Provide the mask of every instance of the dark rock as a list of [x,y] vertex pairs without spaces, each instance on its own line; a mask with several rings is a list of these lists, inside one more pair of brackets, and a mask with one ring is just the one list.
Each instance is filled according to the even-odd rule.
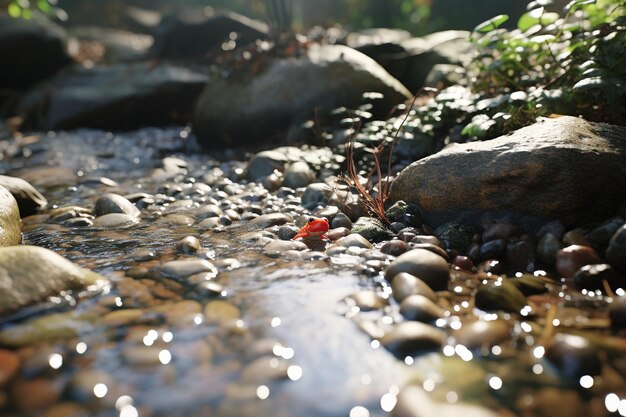
[[437,225],[452,221],[473,223],[485,213],[493,213],[503,217],[510,216],[519,224],[537,227],[542,219],[563,219],[567,221],[584,221],[596,218],[603,218],[616,212],[626,197],[626,128],[602,123],[593,123],[573,117],[561,117],[555,119],[545,120],[517,131],[512,134],[484,142],[475,142],[449,147],[436,154],[413,163],[400,173],[392,185],[390,198],[394,201],[402,200],[419,205],[424,219],[430,224]]
[[482,237],[483,242],[486,242],[499,239],[508,239],[513,236],[518,232],[519,228],[516,224],[508,223],[495,223],[486,227],[485,228],[485,232],[483,232]]
[[[404,222],[406,214],[419,217],[419,209],[414,205],[410,205],[405,203],[405,202],[401,200],[396,202],[390,207],[386,210],[385,214],[387,218],[391,222]],[[413,220],[414,223],[417,220]],[[419,219],[417,222],[419,223]]]
[[495,283],[481,285],[478,289],[475,296],[475,303],[476,307],[484,311],[493,311],[502,310],[507,312],[518,313],[526,304],[526,299],[523,293],[514,285],[507,280]]
[[136,217],[140,215],[140,210],[128,200],[119,194],[107,193],[98,198],[95,205],[94,212],[95,216],[101,216],[113,213],[122,213],[132,217]]
[[462,253],[466,253],[472,241],[473,236],[477,230],[470,226],[459,224],[460,223],[451,222],[438,227],[433,233],[443,244],[445,249],[456,250]]
[[102,46],[104,50],[102,58],[103,63],[115,63],[139,59],[145,57],[148,50],[153,44],[154,40],[152,36],[144,34],[139,34],[123,30],[117,29],[94,26],[78,26],[69,29],[70,35],[84,41],[95,42]]
[[352,229],[353,224],[349,217],[340,211],[336,216],[334,216],[331,222],[331,228],[338,228],[343,227],[347,229]]
[[455,266],[463,270],[467,271],[471,271],[473,270],[475,266],[471,258],[467,257],[468,256],[457,255],[454,259],[452,263]]
[[580,336],[563,334],[556,334],[550,344],[546,347],[545,358],[556,367],[563,377],[572,380],[576,380],[585,375],[595,376],[600,374],[602,366],[599,354],[596,348],[592,346],[588,340]]
[[103,67],[86,68],[76,67],[71,71],[59,75],[47,85],[35,88],[22,98],[15,111],[25,118],[26,126],[44,129],[68,129],[78,127],[86,127],[127,130],[147,126],[158,126],[189,123],[195,101],[206,84],[207,76],[187,69],[164,63],[137,62]]
[[414,321],[429,322],[436,320],[444,316],[445,312],[444,310],[431,300],[421,295],[414,294],[407,297],[400,304],[400,312],[405,319]]
[[448,264],[444,258],[430,251],[423,249],[414,249],[399,256],[392,262],[385,272],[385,277],[391,282],[398,273],[405,272],[415,276],[421,279],[435,291],[445,290],[448,289],[448,283],[450,278]]
[[594,249],[588,246],[572,245],[561,250],[557,253],[556,266],[557,272],[563,277],[568,278],[572,278],[579,269],[585,265],[602,263],[603,261]]
[[510,271],[515,272],[531,272],[535,270],[535,248],[531,243],[525,240],[521,240],[516,242],[511,242],[507,245],[506,252],[506,262]]
[[314,183],[307,186],[302,196],[301,201],[302,206],[308,209],[313,209],[319,205],[323,206],[327,204],[334,192],[333,188],[327,184],[323,183]]
[[471,350],[479,349],[485,347],[489,348],[507,341],[510,337],[511,325],[504,320],[493,320],[489,321],[481,320],[468,323],[464,323],[460,329],[453,331],[452,335],[458,343],[463,345]]
[[384,335],[380,341],[384,347],[399,358],[403,358],[428,351],[437,350],[441,349],[446,339],[446,335],[443,331],[423,323],[411,321],[407,321],[397,325],[389,332]]
[[[259,39],[267,39],[269,31],[268,26],[263,23],[232,12],[226,12],[214,13],[205,9],[184,11],[176,15],[165,16],[154,32],[155,38],[154,44],[149,52],[150,56],[157,58],[174,59],[201,58],[210,52],[222,51],[223,43],[234,42],[228,47],[232,49],[238,45],[244,45]],[[235,33],[234,40],[231,34]]]
[[504,239],[498,239],[496,240],[492,240],[482,244],[479,250],[479,260],[497,259],[501,259],[506,251],[507,243]]
[[13,196],[17,202],[21,217],[25,217],[37,213],[38,210],[46,206],[47,202],[46,198],[40,193],[28,182],[19,178],[2,175],[0,175],[0,185],[7,189]]
[[427,298],[433,302],[437,302],[437,296],[428,284],[415,276],[405,272],[401,272],[393,277],[391,282],[393,297],[399,302],[401,302],[408,297],[412,295],[420,295]]
[[6,15],[0,15],[0,56],[11,60],[0,66],[0,89],[21,89],[53,75],[60,69],[72,63],[67,51],[67,35],[64,30],[49,19],[35,12],[32,19],[13,18]]
[[619,229],[615,233],[611,239],[608,246],[606,253],[607,260],[613,265],[626,273],[626,224]]
[[[364,93],[374,91],[382,93],[385,99],[376,101],[374,113],[385,114],[395,105],[411,97],[408,90],[368,57],[352,49],[338,45],[310,46],[302,58],[273,59],[259,72],[254,73],[241,71],[226,78],[213,78],[208,83],[197,103],[194,119],[195,128],[199,141],[207,147],[230,145],[246,145],[279,142],[292,127],[297,130],[302,123],[314,117],[314,109],[321,115],[341,106],[355,108],[359,106]],[[293,133],[291,140],[302,141],[298,133]]]
[[522,274],[521,276],[508,279],[509,282],[520,290],[522,294],[526,296],[546,293],[548,289],[544,281],[541,277],[528,274]]
[[260,229],[269,227],[274,226],[280,226],[286,223],[294,221],[292,217],[286,214],[280,213],[271,213],[262,215],[248,222],[248,225],[253,226]]
[[360,217],[352,227],[352,232],[361,235],[371,242],[380,242],[392,238],[393,234],[385,226],[380,220],[370,217]]
[[621,296],[614,299],[610,307],[609,312],[610,317],[611,321],[611,327],[615,330],[621,330],[626,329],[626,296]]
[[546,233],[539,242],[537,246],[537,255],[540,261],[544,262],[546,264],[551,266],[555,265],[557,253],[563,248],[563,246],[557,237],[551,233]]
[[549,233],[556,237],[559,241],[562,238],[565,232],[565,226],[559,221],[552,221],[543,225],[538,231],[537,236],[540,240],[542,238]]
[[405,242],[400,240],[395,239],[385,242],[380,248],[380,252],[394,256],[398,256],[404,253],[409,249],[409,245]]
[[615,217],[606,221],[585,235],[586,239],[593,248],[600,253],[603,253],[607,248],[611,239],[620,227],[626,225],[626,220],[621,217]]
[[573,278],[576,285],[580,290],[585,289],[589,291],[594,291],[599,290],[606,291],[603,281],[613,290],[620,288],[626,288],[626,277],[610,265],[601,263],[582,266],[575,274]]

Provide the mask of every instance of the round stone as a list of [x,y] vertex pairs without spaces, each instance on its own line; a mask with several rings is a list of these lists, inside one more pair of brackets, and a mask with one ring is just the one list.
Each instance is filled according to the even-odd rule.
[[96,218],[93,222],[93,226],[103,228],[126,227],[137,223],[138,219],[136,216],[130,216],[126,214],[122,213],[112,213],[108,214],[105,214]]
[[170,261],[160,267],[160,272],[164,275],[173,278],[183,279],[192,275],[203,273],[208,273],[217,276],[218,271],[212,263],[207,260],[199,259],[184,259],[182,260]]
[[178,251],[183,253],[188,254],[196,253],[200,248],[201,244],[198,238],[192,236],[188,236],[177,242],[176,247]]
[[395,240],[388,241],[383,244],[380,249],[381,252],[387,254],[394,256],[398,256],[404,253],[409,249],[409,245],[402,240],[394,239]]
[[444,310],[432,301],[424,296],[415,294],[407,297],[400,304],[400,312],[405,319],[410,320],[424,322],[429,322],[434,321],[444,316],[445,312]]
[[347,236],[339,238],[335,243],[339,246],[346,247],[344,248],[355,247],[369,249],[373,247],[373,246],[366,238],[359,234],[352,233]]
[[94,213],[97,217],[113,213],[121,213],[133,217],[138,217],[140,213],[139,209],[132,203],[121,195],[111,193],[107,193],[98,198],[95,204]]
[[506,341],[510,336],[511,325],[504,320],[494,320],[488,321],[482,320],[478,320],[470,323],[464,323],[460,329],[453,331],[452,336],[456,339],[457,343],[461,344],[472,350],[485,347],[490,348]]
[[607,260],[613,265],[622,271],[626,272],[626,224],[625,224],[615,232],[610,241],[606,253]]
[[550,266],[555,265],[557,253],[564,247],[559,240],[554,234],[550,233],[546,233],[540,240],[537,246],[537,256],[539,260],[546,264]]
[[402,272],[393,277],[391,282],[393,297],[399,302],[401,302],[409,296],[417,294],[425,297],[433,302],[437,302],[437,297],[434,291],[422,280],[408,273]]
[[385,276],[390,282],[398,274],[402,272],[406,272],[419,278],[432,288],[434,291],[447,290],[448,284],[450,278],[448,264],[444,258],[426,249],[415,249],[401,255],[392,262],[385,272]]
[[557,272],[563,277],[568,278],[572,278],[579,269],[585,265],[602,263],[602,260],[594,249],[588,246],[572,245],[561,250],[557,253],[556,266]]
[[550,344],[546,347],[545,358],[553,364],[558,369],[562,376],[570,380],[576,380],[585,375],[595,376],[600,374],[602,366],[598,351],[592,346],[588,340],[580,336],[563,334],[556,334]]
[[305,187],[310,184],[315,180],[315,173],[311,169],[307,163],[302,161],[297,161],[288,166],[284,174],[283,186],[292,188],[296,188]]
[[217,300],[208,302],[204,309],[204,315],[206,323],[222,323],[240,319],[241,314],[238,308],[230,302],[223,300]]
[[390,331],[383,336],[380,341],[385,348],[398,357],[403,359],[407,356],[411,356],[425,351],[440,350],[446,340],[446,334],[442,331],[429,325],[420,322],[412,321],[406,321],[397,325]]

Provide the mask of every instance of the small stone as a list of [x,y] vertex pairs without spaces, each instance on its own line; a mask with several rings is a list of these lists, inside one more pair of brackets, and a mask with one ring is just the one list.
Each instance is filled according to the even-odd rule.
[[167,324],[171,326],[181,326],[194,324],[196,319],[202,312],[202,307],[199,302],[192,300],[183,300],[178,302],[165,304],[161,306],[156,307],[154,311],[164,316]]
[[79,369],[72,377],[69,384],[69,393],[74,400],[82,402],[87,402],[94,398],[94,387],[98,384],[105,384],[110,390],[115,386],[115,382],[110,375],[102,371],[90,369]]
[[380,341],[383,346],[397,357],[403,359],[407,356],[413,356],[416,354],[427,351],[437,350],[441,349],[446,340],[446,334],[441,330],[420,322],[411,321],[407,321],[398,324],[390,331],[383,336]]
[[556,266],[557,272],[563,277],[568,278],[572,278],[577,271],[583,266],[591,264],[597,264],[603,262],[595,250],[589,246],[571,245],[561,250],[557,253]]
[[21,361],[19,355],[12,351],[0,349],[0,388],[2,388],[16,376],[19,370],[21,365]]
[[608,261],[613,265],[622,271],[626,273],[626,224],[617,230],[610,240],[609,245],[606,251],[606,256]]
[[615,217],[606,221],[588,233],[586,234],[586,238],[592,247],[600,253],[603,253],[607,248],[611,239],[620,228],[626,224],[626,220],[621,217]]
[[563,334],[556,334],[550,344],[546,347],[545,358],[553,364],[559,371],[564,378],[576,381],[581,377],[585,375],[595,376],[600,374],[602,366],[598,351],[592,346],[588,340],[580,336]]
[[443,225],[436,229],[433,233],[443,244],[445,249],[454,250],[458,251],[460,253],[466,253],[472,241],[473,236],[476,232],[474,228],[472,227],[452,222]]
[[471,350],[476,350],[484,347],[489,348],[507,341],[510,337],[511,325],[504,320],[499,319],[489,321],[479,320],[469,323],[463,323],[461,328],[452,332],[452,336],[456,339],[457,343],[461,344]]
[[207,260],[199,259],[185,259],[181,260],[171,261],[160,267],[160,272],[164,275],[171,278],[183,279],[193,275],[201,273],[210,274],[214,276],[217,276],[218,271],[212,263]]
[[103,324],[113,327],[125,326],[137,323],[141,319],[144,314],[143,310],[139,309],[129,308],[127,309],[115,310],[104,315],[101,319]]
[[390,239],[394,236],[393,235],[390,230],[386,228],[384,224],[378,219],[370,217],[360,217],[352,227],[352,232],[361,235],[371,242],[379,242]]
[[585,246],[590,246],[590,244],[586,238],[585,233],[583,229],[577,228],[566,232],[563,236],[563,243],[565,247],[574,245]]
[[327,184],[323,183],[313,183],[307,186],[301,198],[301,205],[306,208],[310,210],[315,209],[318,205],[323,206],[327,204],[330,198],[334,192],[333,188]]
[[506,262],[510,271],[517,272],[531,272],[535,270],[535,248],[528,242],[524,240],[509,243],[506,248]]
[[424,322],[430,322],[443,317],[445,313],[445,311],[431,300],[421,295],[414,294],[407,297],[400,304],[400,312],[405,319],[410,320]]
[[539,260],[546,264],[551,266],[556,264],[556,259],[557,253],[564,247],[559,240],[554,234],[550,233],[546,233],[539,242],[537,246],[537,256]]
[[510,223],[495,223],[487,227],[482,236],[483,242],[487,242],[500,239],[506,240],[513,236],[518,232],[519,228],[517,225]]
[[412,295],[420,295],[425,297],[433,302],[437,302],[437,297],[433,290],[422,280],[410,274],[402,272],[393,277],[391,282],[393,297],[399,302],[401,302],[408,297]]
[[269,150],[260,152],[257,154],[249,161],[247,169],[247,178],[253,181],[266,177],[274,172],[274,171],[283,172],[288,159],[283,153],[276,151]]
[[297,234],[299,230],[300,229],[295,226],[289,225],[283,225],[279,227],[277,234],[278,238],[282,240],[290,240],[297,235]]
[[293,217],[286,214],[280,213],[271,213],[262,215],[248,222],[248,225],[253,226],[259,229],[263,229],[268,228],[272,226],[279,226],[288,223],[293,222]]
[[622,330],[626,329],[626,296],[621,296],[615,298],[610,306],[609,313],[611,321],[611,327],[615,330]]
[[507,242],[503,239],[496,239],[484,243],[480,246],[479,253],[479,260],[483,261],[493,259],[499,259],[503,258],[507,247]]
[[430,251],[423,249],[415,249],[401,255],[394,260],[387,269],[384,276],[390,281],[398,274],[402,272],[406,272],[415,276],[421,279],[435,291],[446,290],[448,287],[448,283],[450,278],[448,264],[444,258]]
[[386,242],[380,248],[380,252],[394,256],[398,256],[404,253],[409,249],[409,245],[403,241],[398,239],[394,239]]
[[609,264],[592,264],[581,267],[575,274],[573,278],[578,289],[592,291],[600,290],[605,292],[604,281],[613,290],[620,288],[626,289],[626,277]]
[[287,187],[294,188],[306,187],[314,181],[315,181],[315,173],[311,169],[307,163],[302,161],[297,161],[288,166],[284,174],[283,185]]
[[368,249],[372,248],[373,246],[366,238],[359,234],[352,233],[347,236],[339,238],[335,243],[336,245],[341,246],[346,248],[353,247],[357,247],[361,248]]
[[379,294],[374,291],[368,290],[364,290],[351,295],[346,298],[350,300],[362,311],[368,311],[377,310],[383,308],[387,304],[385,300],[381,298]]
[[473,262],[471,258],[467,257],[468,256],[457,255],[454,259],[452,263],[455,266],[460,269],[467,271],[472,271],[475,267]]
[[241,314],[238,308],[230,302],[223,300],[217,300],[208,302],[204,309],[204,315],[206,323],[224,323],[240,319]]
[[447,261],[448,259],[448,255],[446,251],[439,246],[431,243],[418,243],[410,242],[408,246],[412,249],[424,249],[434,253],[440,256]]
[[0,185],[8,190],[14,197],[17,203],[21,217],[24,217],[35,214],[41,209],[47,205],[47,199],[28,182],[20,178],[0,175]]
[[219,206],[212,204],[207,204],[198,208],[195,212],[195,216],[197,220],[202,220],[210,218],[219,217],[223,215],[223,211]]
[[122,196],[117,194],[109,193],[98,198],[95,205],[94,213],[97,217],[113,213],[120,213],[125,214],[131,217],[138,217],[140,213],[139,209],[128,200]]
[[514,285],[507,280],[502,280],[504,281],[488,284],[484,284],[479,287],[475,296],[475,303],[476,307],[484,311],[493,311],[502,310],[508,312],[518,313],[526,304],[526,299],[523,293]]
[[177,242],[176,247],[178,251],[187,254],[192,254],[197,252],[200,248],[201,244],[198,238],[192,236],[188,236]]
[[[343,227],[347,229],[352,229],[353,224],[349,217],[345,214],[341,212],[340,212],[332,219],[331,224],[331,228],[338,228]],[[321,216],[319,217],[323,217],[325,216]]]
[[546,293],[548,289],[544,281],[541,277],[528,274],[522,274],[521,276],[517,276],[509,279],[510,283],[515,286],[526,296]]
[[127,227],[132,225],[138,222],[138,218],[121,213],[110,213],[97,217],[93,222],[93,226],[98,227],[104,228]]
[[300,241],[286,240],[273,240],[263,247],[263,253],[267,256],[275,258],[279,257],[287,251],[292,250],[302,251],[308,249],[308,246],[304,243]]
[[422,244],[424,243],[431,244],[438,247],[443,248],[443,246],[441,242],[437,237],[430,235],[415,235],[410,241],[411,243]]
[[194,225],[195,221],[192,217],[181,214],[174,213],[176,214],[169,214],[162,217],[159,221],[163,222],[169,225],[178,226],[189,226]]

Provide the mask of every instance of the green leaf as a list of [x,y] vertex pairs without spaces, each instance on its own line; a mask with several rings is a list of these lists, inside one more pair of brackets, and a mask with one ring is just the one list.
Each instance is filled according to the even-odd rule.
[[571,0],[564,8],[564,12],[569,13],[573,12],[578,9],[586,5],[592,4],[596,4],[596,0]]
[[31,10],[29,9],[23,9],[22,12],[22,18],[26,19],[24,20],[28,20],[32,19],[33,15]]
[[544,7],[539,7],[528,12],[522,15],[518,21],[517,25],[520,30],[524,32],[535,25],[540,24],[540,20],[542,15],[544,11]]
[[540,18],[540,24],[544,26],[550,25],[551,24],[555,22],[560,18],[560,14],[553,12],[549,12],[551,13],[544,13]]
[[38,0],[37,3],[37,8],[43,12],[45,13],[49,13],[51,11],[51,7],[50,2],[49,4],[47,0]]
[[13,2],[8,5],[7,13],[8,11],[9,16],[13,17],[14,18],[18,18],[21,16],[22,10],[20,6],[17,3]]
[[490,19],[480,24],[474,28],[474,32],[484,33],[489,32],[496,29],[505,22],[509,19],[509,16],[505,14],[501,14]]
[[537,0],[530,2],[527,6],[527,10],[532,10],[538,7],[543,7],[548,6],[553,4],[553,0]]

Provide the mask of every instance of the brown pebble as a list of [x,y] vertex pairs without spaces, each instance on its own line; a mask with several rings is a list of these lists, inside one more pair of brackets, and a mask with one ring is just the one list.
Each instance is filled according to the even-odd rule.
[[0,349],[0,388],[4,386],[8,382],[12,380],[16,375],[20,368],[21,362],[19,356],[15,352],[7,350]]
[[18,380],[12,384],[11,396],[14,403],[18,410],[24,413],[31,413],[34,411],[43,409],[51,406],[58,401],[62,388],[58,382],[44,378],[37,378],[33,379],[24,379]]
[[591,264],[603,263],[603,261],[594,249],[588,246],[576,245],[571,245],[559,251],[556,258],[556,268],[558,273],[563,277],[568,278],[572,278],[579,269],[583,266]]

